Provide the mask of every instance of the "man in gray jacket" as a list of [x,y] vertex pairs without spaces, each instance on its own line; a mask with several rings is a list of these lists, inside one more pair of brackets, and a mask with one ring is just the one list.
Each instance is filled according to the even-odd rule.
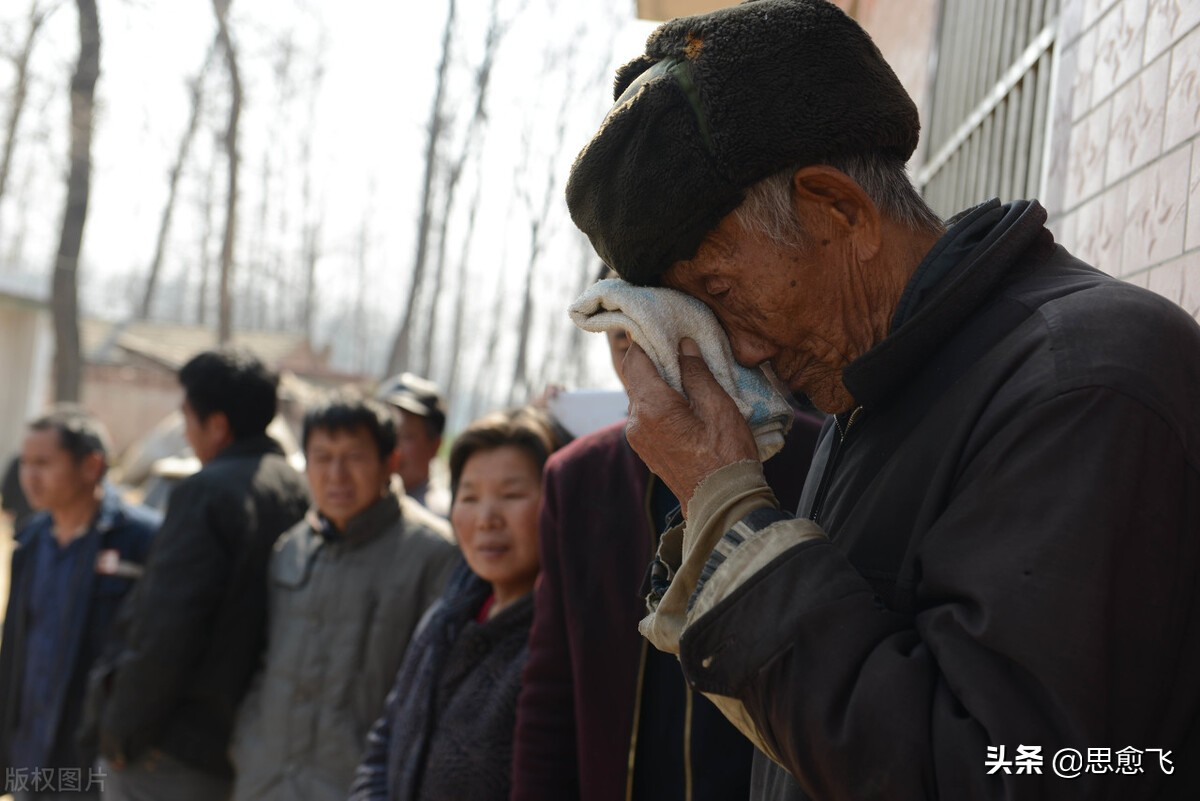
[[303,443],[315,509],[277,542],[268,570],[269,642],[264,663],[240,711],[232,748],[236,772],[235,799],[294,801],[345,798],[372,722],[378,717],[409,640],[424,611],[439,594],[456,556],[447,523],[391,488],[397,423],[388,407],[375,400],[340,395],[309,410],[304,421]]

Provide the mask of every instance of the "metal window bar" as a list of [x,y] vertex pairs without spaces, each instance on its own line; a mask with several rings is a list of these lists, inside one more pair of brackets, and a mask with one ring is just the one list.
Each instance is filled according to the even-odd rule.
[[927,150],[931,154],[915,177],[917,185],[936,212],[950,214],[995,195],[1003,200],[1040,194],[1050,105],[1051,78],[1057,25],[1058,0],[944,0],[938,41],[937,74],[934,84]]

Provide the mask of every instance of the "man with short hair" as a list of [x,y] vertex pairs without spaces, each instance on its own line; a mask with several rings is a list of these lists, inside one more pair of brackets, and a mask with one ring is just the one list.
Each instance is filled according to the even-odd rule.
[[[835,417],[825,427],[795,517],[779,505],[763,479],[752,434],[689,340],[680,344],[684,396],[668,388],[636,345],[623,362],[631,400],[629,443],[684,503],[686,525],[663,536],[677,551],[660,550],[649,615],[639,626],[656,646],[677,653],[691,686],[709,695],[757,746],[753,799],[1200,798],[1200,431],[1200,326],[1169,300],[1099,272],[1055,244],[1036,201],[985,202],[942,225],[908,182],[903,166],[917,144],[917,110],[867,34],[837,7],[819,0],[754,0],[732,8],[668,22],[649,37],[645,54],[619,71],[615,106],[573,166],[567,193],[571,214],[604,259],[628,281],[676,288],[706,303],[722,322],[739,363],[768,363],[783,382]],[[1056,776],[1075,754],[1081,764],[1072,781]],[[1121,749],[1139,762],[1117,777]]]
[[345,798],[364,749],[368,731],[381,712],[411,636],[426,608],[438,597],[457,558],[448,524],[393,488],[391,477],[397,459],[395,419],[390,408],[376,400],[340,394],[311,408],[305,416],[302,438],[314,509],[278,541],[268,569],[269,633],[264,665],[240,711],[232,750],[236,771],[234,799],[249,801],[340,801]]
[[438,386],[433,382],[408,372],[388,378],[381,384],[376,394],[378,398],[392,405],[399,413],[396,472],[402,480],[406,494],[431,511],[444,518],[449,514],[450,500],[449,493],[443,488],[431,485],[431,465],[440,450],[446,419],[445,405]]
[[195,356],[179,372],[186,437],[203,467],[172,490],[163,524],[147,562],[145,574],[120,619],[120,653],[101,682],[100,748],[109,771],[104,798],[135,801],[144,799],[205,800],[228,798],[233,772],[227,754],[234,713],[249,684],[265,646],[266,566],[275,539],[303,516],[309,498],[303,481],[286,460],[278,444],[265,433],[276,412],[277,376],[247,351],[227,347]]
[[78,406],[61,405],[28,424],[20,456],[20,480],[28,500],[36,511],[18,534],[12,560],[11,583],[0,653],[0,766],[6,779],[1,789],[19,799],[99,798],[99,777],[93,772],[95,753],[76,744],[75,733],[82,717],[87,672],[97,657],[121,601],[135,583],[160,520],[155,512],[125,503],[113,488],[104,485],[109,450],[107,433],[101,423]]

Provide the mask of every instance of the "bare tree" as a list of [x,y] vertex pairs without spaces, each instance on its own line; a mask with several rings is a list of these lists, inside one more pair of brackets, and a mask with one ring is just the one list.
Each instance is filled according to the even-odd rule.
[[313,154],[313,135],[317,119],[316,101],[325,71],[323,60],[325,45],[322,39],[310,82],[307,121],[301,141],[301,160],[303,167],[303,175],[301,192],[302,206],[301,244],[302,294],[299,322],[306,334],[306,338],[311,342],[314,336],[314,319],[316,311],[316,266],[320,257],[322,232],[321,219],[323,215],[318,211],[319,203],[314,199],[313,180],[314,163]]
[[481,183],[477,181],[468,212],[465,230],[461,243],[461,251],[458,258],[456,277],[456,291],[454,305],[454,315],[449,343],[447,349],[449,362],[447,366],[447,377],[445,383],[445,397],[452,401],[455,397],[461,360],[463,326],[468,303],[467,298],[468,281],[467,274],[470,246],[474,233],[481,193]]
[[428,253],[428,244],[432,220],[434,177],[440,145],[445,127],[445,110],[452,41],[456,18],[456,0],[447,0],[447,15],[441,43],[441,55],[427,132],[424,173],[421,196],[421,209],[418,221],[416,247],[412,275],[412,283],[406,299],[405,306],[388,361],[388,373],[398,372],[407,366],[411,345],[414,310],[422,285]]
[[11,57],[15,75],[13,93],[5,126],[6,138],[3,152],[0,156],[0,199],[4,196],[9,179],[13,156],[18,138],[19,124],[27,102],[29,83],[29,65],[38,33],[47,19],[59,6],[58,1],[43,6],[39,0],[33,0],[30,7],[25,38],[19,51]]
[[[467,162],[474,152],[487,120],[486,99],[496,53],[507,27],[499,18],[499,0],[492,0],[488,27],[484,38],[483,53],[474,74],[474,98],[472,115],[468,123],[460,150],[446,170],[442,197],[443,207],[439,223],[437,261],[435,267],[433,297],[427,322],[425,342],[416,369],[419,374],[427,375],[431,372],[439,317],[439,310],[446,269],[447,255],[446,244],[451,214],[457,193],[457,188]],[[470,231],[474,230],[474,207],[471,212]]]
[[205,176],[204,190],[198,202],[202,225],[199,241],[199,286],[196,295],[196,323],[201,326],[206,325],[211,267],[212,263],[210,247],[213,231],[214,188],[216,181],[216,159],[209,160]]
[[189,83],[190,116],[180,139],[175,159],[169,172],[167,198],[161,215],[154,253],[148,272],[138,313],[139,320],[149,318],[165,252],[166,243],[176,204],[180,178],[198,128],[203,104],[204,82],[215,56],[220,41],[214,39],[197,74]]
[[[554,134],[547,161],[544,185],[537,191],[532,191],[526,182],[518,182],[518,193],[528,214],[529,234],[529,249],[522,304],[518,325],[517,355],[514,364],[508,402],[512,404],[526,400],[532,389],[529,378],[529,348],[532,328],[534,279],[547,239],[552,203],[559,199],[557,166],[561,161],[560,155],[565,144],[569,107],[564,103],[560,108],[554,128]],[[566,86],[575,86],[573,76],[577,69],[574,60],[552,53],[547,53],[547,65],[567,61]],[[535,147],[533,138],[526,131],[522,172],[528,174]]]
[[225,56],[230,86],[230,100],[228,120],[225,136],[225,144],[228,174],[225,222],[221,251],[218,308],[218,340],[222,343],[229,342],[232,334],[232,312],[231,279],[233,268],[233,252],[236,236],[239,160],[238,147],[238,125],[242,102],[242,87],[238,66],[237,53],[230,34],[227,17],[231,0],[212,0],[218,26],[218,38]]
[[70,87],[71,101],[70,164],[64,213],[52,284],[52,305],[56,342],[54,366],[56,400],[77,402],[81,396],[82,364],[79,334],[77,278],[81,243],[87,212],[90,188],[91,148],[95,86],[99,76],[101,41],[96,0],[77,0],[80,54]]

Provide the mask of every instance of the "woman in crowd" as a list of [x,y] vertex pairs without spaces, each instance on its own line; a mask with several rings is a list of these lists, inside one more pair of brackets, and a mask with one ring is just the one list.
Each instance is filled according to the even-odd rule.
[[539,567],[537,531],[542,469],[556,443],[546,417],[533,409],[491,414],[471,424],[455,441],[450,454],[452,501],[451,521],[465,560],[454,573],[442,598],[430,608],[405,656],[382,717],[373,728],[351,792],[351,801],[506,801],[509,795],[511,754],[516,701],[532,618],[532,590]]

